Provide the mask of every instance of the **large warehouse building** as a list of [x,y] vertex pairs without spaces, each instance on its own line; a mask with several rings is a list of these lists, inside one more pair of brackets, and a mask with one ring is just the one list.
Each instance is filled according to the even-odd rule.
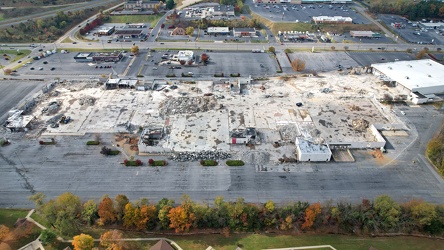
[[372,64],[373,74],[380,76],[389,81],[394,81],[399,86],[401,86],[411,93],[418,93],[423,96],[444,93],[444,66],[430,59],[423,59],[425,60],[405,61],[399,61],[384,63]]

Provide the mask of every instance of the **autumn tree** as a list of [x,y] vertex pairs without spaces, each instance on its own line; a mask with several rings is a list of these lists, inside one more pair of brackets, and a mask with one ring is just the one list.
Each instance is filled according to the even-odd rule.
[[130,203],[129,202],[129,200],[126,195],[120,194],[118,194],[115,199],[115,208],[117,215],[117,221],[121,221],[123,217],[126,204]]
[[276,221],[275,215],[274,210],[275,212],[275,204],[273,201],[269,200],[264,204],[264,212],[263,210],[264,216],[264,222],[265,226],[271,227],[271,226],[275,225]]
[[5,69],[4,72],[5,75],[11,75],[12,71],[12,70],[8,68],[9,69]]
[[1,241],[8,235],[10,230],[9,229],[8,227],[4,225],[0,225],[0,241]]
[[406,204],[406,206],[409,211],[411,217],[419,228],[421,228],[425,226],[429,226],[436,216],[436,214],[435,205],[423,201],[413,200]]
[[305,211],[305,220],[303,224],[301,225],[301,229],[309,229],[313,226],[314,222],[316,219],[317,215],[321,213],[321,207],[319,202],[309,206]]
[[107,250],[121,250],[125,248],[125,241],[122,241],[122,233],[117,230],[111,230],[104,233],[100,236],[100,247],[101,247]]
[[84,234],[79,234],[81,235],[74,236],[73,239],[72,244],[74,248],[74,250],[91,250],[94,246],[94,240],[90,235]]
[[205,64],[207,64],[209,60],[209,56],[205,53],[204,52],[201,56],[201,61]]
[[135,223],[136,229],[140,230],[144,230],[148,228],[152,229],[155,225],[156,211],[157,213],[156,207],[153,205],[142,205],[139,210],[139,220]]
[[128,203],[125,207],[123,219],[123,224],[126,228],[130,228],[134,227],[136,223],[139,219],[139,213],[138,208],[133,205],[132,203]]
[[292,62],[291,60],[291,65],[294,71],[303,71],[305,68],[305,61],[296,58]]
[[112,223],[116,221],[117,215],[115,209],[113,205],[113,202],[109,197],[105,196],[99,205],[98,210],[98,214],[100,218],[100,225],[105,225],[109,223]]
[[133,45],[135,46],[132,46],[130,50],[132,54],[137,55],[138,55],[139,51],[139,47],[137,45]]
[[188,36],[192,36],[194,33],[194,27],[190,26],[186,28],[185,32]]
[[268,50],[270,53],[275,53],[276,49],[275,51],[275,47],[271,46],[270,46]]
[[194,213],[191,213],[185,209],[181,206],[177,207],[173,208],[169,211],[168,216],[170,223],[169,227],[176,230],[174,231],[177,233],[187,231],[190,229],[195,219]]
[[192,60],[190,60],[186,63],[190,66],[195,62]]
[[186,63],[186,61],[185,60],[181,60],[179,61],[180,65],[185,65]]
[[399,219],[400,211],[400,206],[388,196],[386,195],[382,195],[384,196],[380,196],[375,199],[374,204],[375,211],[379,217],[379,219],[382,223],[382,225],[389,228],[394,226],[398,223]]
[[423,59],[428,52],[428,48],[424,48],[424,49],[418,52],[416,56],[416,59]]

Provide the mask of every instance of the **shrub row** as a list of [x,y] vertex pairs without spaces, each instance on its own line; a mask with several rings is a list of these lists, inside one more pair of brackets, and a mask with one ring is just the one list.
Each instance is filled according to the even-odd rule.
[[124,161],[124,165],[127,166],[139,166],[143,165],[142,161],[138,159],[136,160],[129,160],[125,159]]
[[231,166],[242,166],[246,164],[241,160],[227,160],[226,163],[226,165]]
[[233,73],[229,75],[232,77],[240,77],[240,73]]
[[218,164],[218,162],[214,160],[201,160],[200,163],[202,166],[217,166]]
[[42,145],[54,145],[55,143],[55,141],[53,140],[49,141],[39,141],[39,144]]
[[150,167],[151,166],[166,166],[167,164],[168,163],[164,160],[157,160],[149,159],[148,163]]
[[117,155],[121,152],[117,150],[111,150],[111,149],[104,146],[103,148],[102,146],[102,149],[100,153],[106,155]]
[[89,141],[85,144],[88,145],[98,145],[101,143],[98,141]]

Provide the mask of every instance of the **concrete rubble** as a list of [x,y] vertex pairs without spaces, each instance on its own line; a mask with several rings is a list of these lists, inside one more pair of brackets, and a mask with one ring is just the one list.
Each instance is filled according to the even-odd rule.
[[82,105],[87,105],[91,106],[94,105],[95,102],[95,98],[90,96],[86,96],[79,99],[79,104]]
[[199,152],[179,152],[174,154],[169,157],[170,160],[181,162],[189,161],[208,160],[210,159],[215,160],[222,160],[227,159],[231,157],[231,154],[229,153],[224,152],[220,151],[201,151]]
[[270,153],[263,151],[248,151],[244,153],[241,158],[246,164],[266,164],[270,159]]
[[202,96],[198,97],[180,97],[170,98],[165,100],[160,104],[159,108],[159,112],[162,117],[177,114],[188,114],[200,112],[205,112],[214,109],[217,105],[217,99],[213,96]]
[[352,127],[357,131],[362,132],[366,131],[369,126],[369,122],[367,120],[363,119],[356,119],[352,121]]

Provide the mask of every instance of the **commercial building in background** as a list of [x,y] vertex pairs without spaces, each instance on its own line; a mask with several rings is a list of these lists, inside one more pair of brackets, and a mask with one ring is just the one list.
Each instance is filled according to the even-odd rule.
[[229,35],[230,33],[229,28],[227,27],[208,27],[206,31],[208,35]]
[[381,38],[381,35],[382,34],[371,31],[350,31],[350,33],[351,37],[360,38]]
[[338,16],[316,16],[312,17],[313,22],[317,24],[322,23],[324,23],[329,24],[327,23],[333,24],[337,23],[338,24],[351,24],[352,22],[352,18],[348,17]]
[[159,1],[126,1],[128,2],[124,3],[124,9],[128,11],[139,12],[145,11],[148,10],[153,10],[158,3],[159,5]]
[[238,37],[257,37],[257,32],[255,28],[233,28],[233,36]]
[[115,26],[111,27],[104,27],[98,30],[97,34],[100,36],[108,36],[114,33],[115,31]]
[[120,51],[117,51],[113,52],[81,52],[77,54],[74,58],[77,62],[117,62],[121,60],[123,56],[121,52]]

